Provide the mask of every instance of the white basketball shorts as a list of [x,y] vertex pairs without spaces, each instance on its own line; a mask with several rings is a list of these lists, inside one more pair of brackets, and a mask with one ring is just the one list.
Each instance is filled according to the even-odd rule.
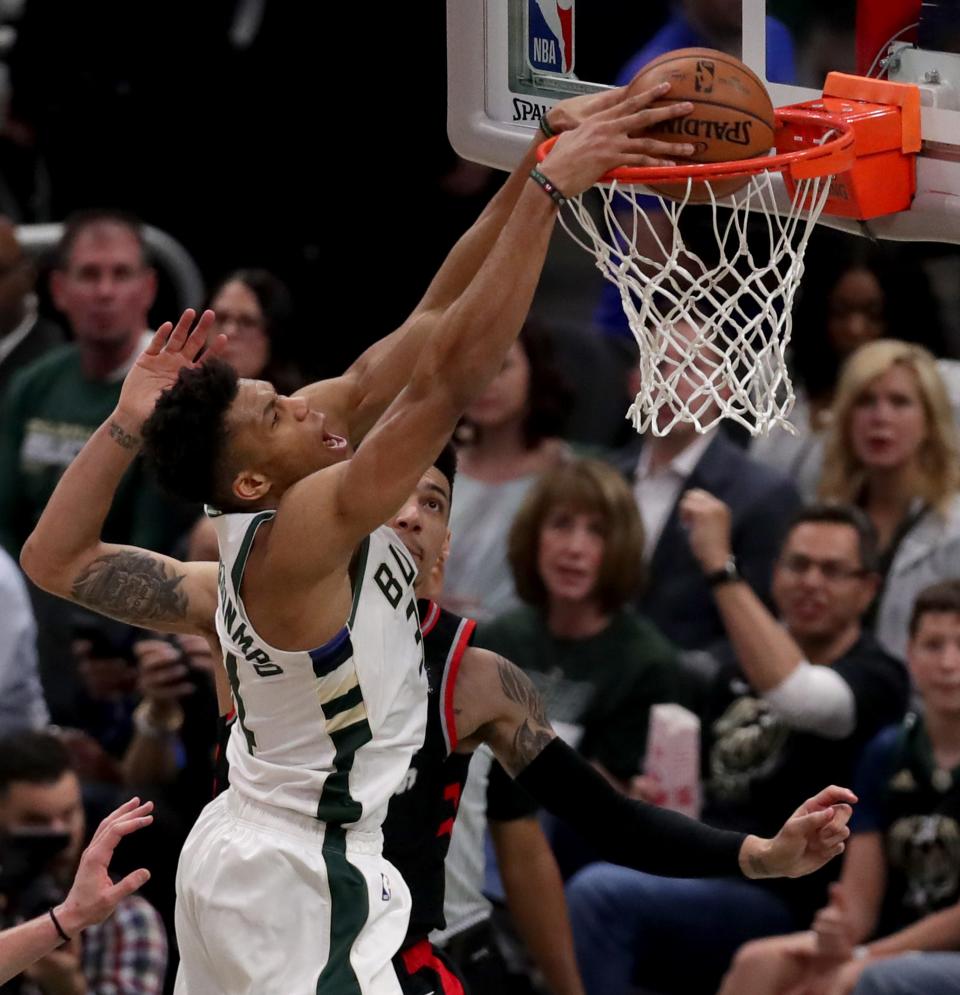
[[398,871],[381,856],[381,834],[356,834],[283,810],[249,802],[231,789],[206,806],[184,845],[177,872],[176,930],[181,959],[174,995],[402,995],[391,960],[404,939],[410,912],[410,894]]

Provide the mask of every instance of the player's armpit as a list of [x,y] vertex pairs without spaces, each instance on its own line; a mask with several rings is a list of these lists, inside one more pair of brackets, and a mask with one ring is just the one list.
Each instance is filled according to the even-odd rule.
[[141,548],[102,544],[95,554],[66,572],[52,592],[99,613],[126,623],[169,632],[183,632],[207,635],[213,631],[217,600],[217,563],[185,563]]
[[458,737],[470,750],[483,742],[488,744],[498,759],[512,776],[517,776],[556,736],[547,718],[542,699],[528,676],[512,662],[495,653],[472,647],[465,652],[458,674],[454,695]]

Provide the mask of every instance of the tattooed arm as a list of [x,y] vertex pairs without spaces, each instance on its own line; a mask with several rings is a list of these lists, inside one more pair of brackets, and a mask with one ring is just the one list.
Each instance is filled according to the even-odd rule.
[[[217,596],[217,566],[209,563],[184,563],[140,548],[103,543],[99,537],[120,481],[140,450],[140,429],[162,391],[171,385],[183,367],[195,366],[215,317],[208,311],[194,324],[194,312],[187,309],[175,327],[169,323],[162,324],[125,379],[117,409],[93,435],[62,476],[35,529],[20,553],[21,566],[37,585],[57,595],[124,622],[163,631],[209,635],[213,630]],[[225,340],[220,335],[207,345],[208,356],[221,351]]]
[[833,785],[800,807],[773,839],[719,830],[676,813],[630,799],[617,791],[580,756],[557,737],[546,716],[542,700],[525,673],[509,661],[493,653],[471,647],[463,655],[454,690],[454,710],[460,751],[467,752],[485,741],[508,772],[549,811],[566,822],[595,847],[603,859],[655,874],[684,877],[724,876],[740,872],[747,877],[800,876],[814,871],[843,850],[853,794]]
[[515,778],[556,736],[547,718],[542,700],[528,676],[517,666],[503,657],[486,650],[470,647],[465,652],[458,672],[454,693],[454,702],[458,739],[464,751],[474,750],[481,742],[487,743],[506,770]]
[[209,634],[213,629],[217,595],[217,565],[212,563],[185,563],[144,549],[101,542],[101,529],[123,475],[139,449],[138,429],[118,411],[96,431],[63,475],[35,529],[21,551],[21,566],[36,584],[50,592],[121,621],[161,631]]

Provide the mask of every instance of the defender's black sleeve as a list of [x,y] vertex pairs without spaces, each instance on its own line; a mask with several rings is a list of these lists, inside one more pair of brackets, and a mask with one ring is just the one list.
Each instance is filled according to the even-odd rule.
[[515,779],[551,812],[573,828],[607,860],[652,874],[676,877],[707,877],[742,876],[737,858],[746,834],[719,830],[674,812],[628,798],[616,790],[584,758],[556,737]]

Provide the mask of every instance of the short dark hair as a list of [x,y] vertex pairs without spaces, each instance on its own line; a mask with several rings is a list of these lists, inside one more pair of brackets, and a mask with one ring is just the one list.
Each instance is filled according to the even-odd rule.
[[75,243],[84,232],[91,228],[107,224],[117,225],[127,229],[134,237],[139,245],[142,264],[146,266],[150,265],[149,253],[144,234],[144,225],[136,215],[120,209],[106,208],[90,208],[71,213],[65,221],[62,234],[55,250],[54,263],[56,269],[65,270],[69,267],[70,259]]
[[54,784],[72,767],[68,750],[60,739],[50,733],[41,731],[25,731],[2,738],[0,742],[0,794],[6,794],[12,782],[26,782],[36,784]]
[[923,615],[937,613],[948,613],[960,615],[960,579],[952,579],[931,585],[921,590],[916,599],[913,606],[909,624],[909,634],[912,638],[918,631]]
[[182,369],[175,384],[163,392],[142,429],[144,457],[161,487],[176,498],[191,502],[207,502],[225,510],[232,504],[224,457],[228,433],[224,416],[238,393],[238,376],[230,365],[218,359],[211,359],[196,367]]
[[452,498],[455,477],[457,470],[457,452],[452,442],[449,440],[433,462],[433,467],[439,471],[446,479],[449,485],[450,497]]
[[860,564],[865,571],[873,573],[880,570],[879,541],[876,529],[871,519],[863,510],[853,505],[835,502],[820,502],[802,507],[790,521],[784,537],[784,545],[792,532],[800,525],[810,523],[838,524],[847,526],[853,529],[857,535]]

